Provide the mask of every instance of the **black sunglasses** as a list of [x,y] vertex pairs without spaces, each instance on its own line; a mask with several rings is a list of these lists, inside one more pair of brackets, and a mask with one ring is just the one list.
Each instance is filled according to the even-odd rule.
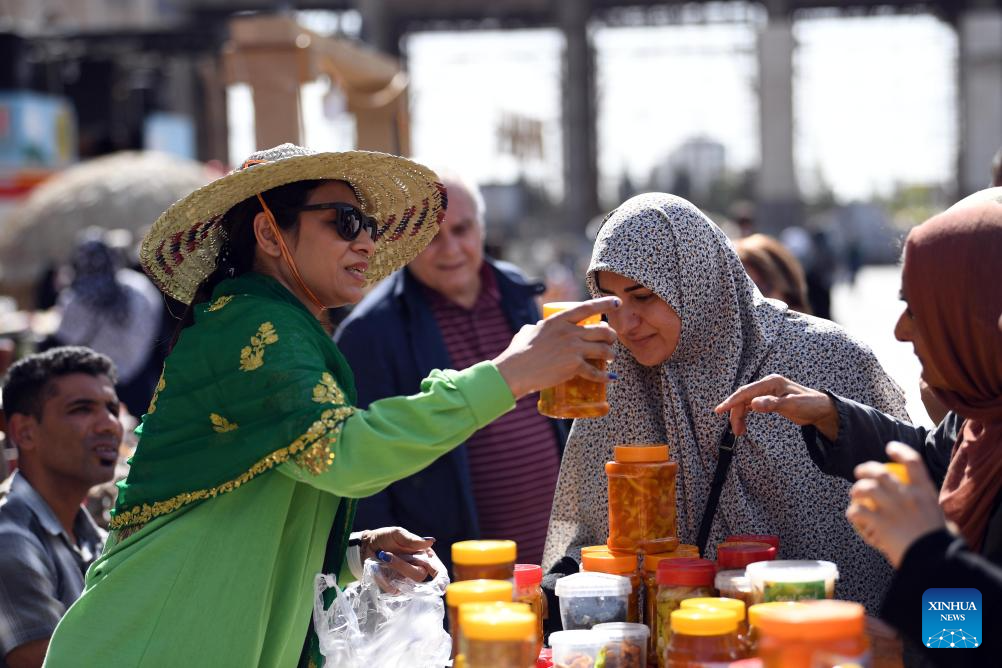
[[371,240],[376,241],[378,234],[378,221],[362,212],[359,208],[351,204],[339,202],[321,203],[305,205],[292,209],[288,211],[300,211],[331,210],[335,211],[336,215],[332,222],[336,225],[338,234],[346,241],[352,241],[356,239],[363,229],[368,229]]

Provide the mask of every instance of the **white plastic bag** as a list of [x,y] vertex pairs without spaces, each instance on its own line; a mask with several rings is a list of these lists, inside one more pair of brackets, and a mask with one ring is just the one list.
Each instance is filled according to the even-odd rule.
[[[402,576],[375,560],[366,560],[362,578],[340,590],[333,575],[318,574],[315,583],[314,623],[319,639],[320,652],[325,656],[325,665],[340,668],[439,668],[450,665],[451,637],[443,628],[444,606],[442,598],[450,579],[439,558],[414,555],[408,558],[429,560],[438,573],[430,582],[418,583]],[[333,588],[338,596],[326,611],[323,605],[323,593]]]

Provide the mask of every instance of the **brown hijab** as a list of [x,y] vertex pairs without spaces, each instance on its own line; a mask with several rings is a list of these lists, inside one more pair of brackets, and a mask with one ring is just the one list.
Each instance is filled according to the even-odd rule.
[[979,551],[992,507],[1002,486],[1002,334],[997,327],[1002,304],[1002,199],[996,196],[1000,188],[993,197],[969,198],[912,230],[906,241],[902,284],[917,331],[926,344],[928,358],[923,363],[934,367],[941,381],[931,389],[944,405],[965,419],[940,492],[940,503],[947,518],[956,524],[971,548]]

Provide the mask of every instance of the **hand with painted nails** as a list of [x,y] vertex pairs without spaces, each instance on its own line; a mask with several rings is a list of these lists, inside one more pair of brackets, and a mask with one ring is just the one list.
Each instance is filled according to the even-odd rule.
[[938,501],[938,492],[929,477],[925,464],[917,451],[901,443],[889,442],[886,451],[891,460],[903,464],[907,472],[907,485],[890,473],[886,465],[872,461],[861,464],[854,469],[857,480],[850,492],[851,501],[845,515],[865,542],[882,552],[895,568],[899,567],[906,552],[917,539],[928,533],[944,528],[947,524]]
[[360,537],[361,560],[376,559],[398,573],[413,580],[420,582],[429,577],[434,578],[437,573],[436,567],[432,564],[437,561],[427,558],[435,556],[431,547],[435,542],[435,538],[422,538],[400,527],[384,527],[378,529],[362,531]]
[[552,387],[576,377],[596,382],[607,382],[612,379],[609,374],[590,364],[588,360],[613,360],[617,334],[606,322],[578,327],[577,323],[593,315],[610,313],[622,305],[618,297],[604,297],[583,302],[574,308],[550,316],[533,325],[525,325],[514,337],[506,350],[493,360],[516,399],[543,388]]
[[772,374],[758,381],[742,386],[714,408],[714,413],[721,414],[729,411],[731,427],[737,437],[747,431],[746,417],[749,412],[776,413],[800,426],[811,425],[832,442],[838,437],[839,421],[838,414],[830,397],[823,392],[806,387],[777,374]]

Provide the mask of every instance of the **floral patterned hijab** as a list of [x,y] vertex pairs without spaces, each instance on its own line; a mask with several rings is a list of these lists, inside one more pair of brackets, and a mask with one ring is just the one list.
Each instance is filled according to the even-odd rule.
[[[682,543],[695,543],[716,465],[719,444],[727,426],[727,417],[713,414],[713,408],[739,386],[775,372],[811,387],[827,389],[906,419],[902,392],[885,374],[868,348],[833,323],[787,310],[784,303],[764,298],[751,281],[722,231],[688,201],[671,195],[652,193],[631,198],[610,215],[597,236],[588,275],[590,291],[597,296],[596,272],[618,273],[651,289],[677,312],[683,325],[678,346],[670,358],[656,367],[642,367],[621,344],[611,368],[620,378],[609,386],[610,413],[601,419],[576,421],[565,451],[544,556],[544,567],[588,544],[603,543],[608,534],[607,485],[603,469],[617,443],[669,443],[672,459],[679,464],[677,503],[679,538]],[[828,559],[843,567],[840,594],[876,609],[891,572],[885,561],[858,538],[844,517],[850,483],[821,473],[810,458],[798,427],[776,415],[752,414],[748,419],[748,435],[739,439],[710,535],[709,552],[730,533],[772,533],[780,535],[782,559]]]

